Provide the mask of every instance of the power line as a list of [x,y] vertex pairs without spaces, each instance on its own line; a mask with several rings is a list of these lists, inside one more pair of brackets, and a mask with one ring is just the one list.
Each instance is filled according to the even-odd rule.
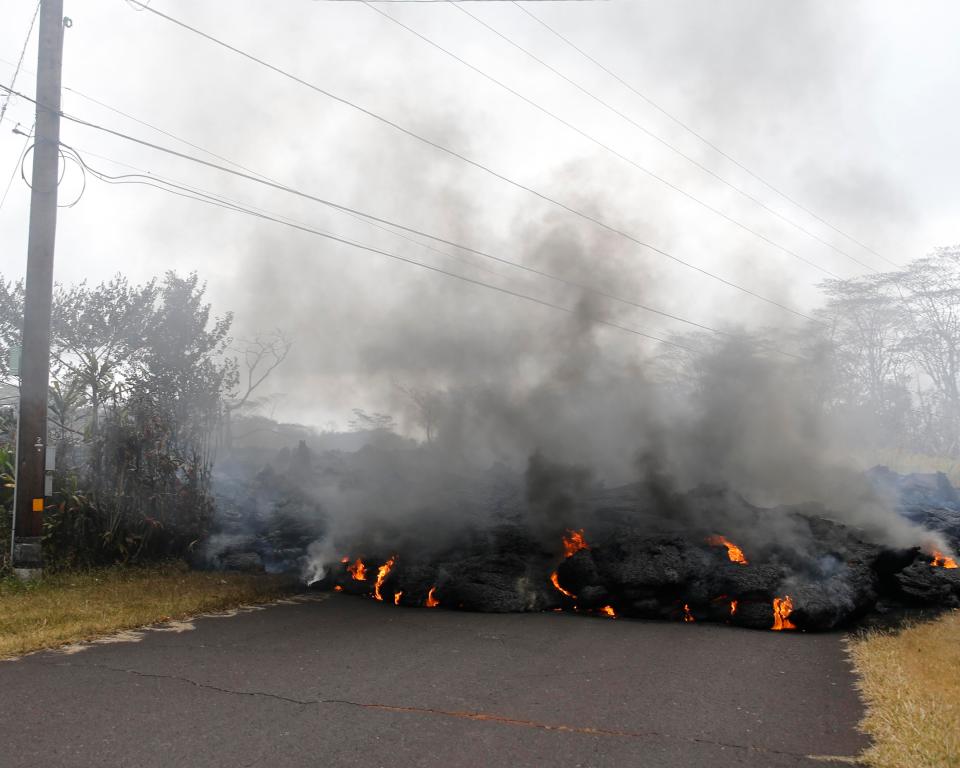
[[[336,212],[345,214],[362,223],[404,240],[418,247],[457,261],[469,267],[500,277],[506,277],[502,273],[467,260],[453,253],[440,249],[409,236],[389,226],[375,222],[361,215],[333,208]],[[176,182],[147,170],[83,149],[84,156],[95,157],[128,169],[141,172],[137,174],[129,174],[124,177],[108,177],[111,178],[139,178],[159,181],[181,189],[210,196],[214,196],[212,192]],[[245,205],[239,201],[217,194],[217,198],[227,203],[239,205]],[[259,212],[267,212],[249,204],[245,206]],[[75,155],[79,155],[77,148],[70,148]],[[122,183],[135,183],[134,180]],[[153,186],[145,181],[141,183]],[[290,217],[282,217],[291,221]],[[512,266],[512,262],[504,262]],[[465,246],[456,246],[465,249]],[[263,178],[267,177],[257,174]]]
[[32,126],[29,132],[28,132],[18,159],[12,170],[4,191],[2,198],[0,198],[0,209],[2,209],[17,173],[17,171],[21,166],[31,140],[33,131]]
[[805,213],[850,241],[899,270],[901,266],[831,223],[784,192],[737,160],[680,119],[669,112],[577,45],[530,10],[515,0],[511,0],[514,6],[529,16],[563,42],[636,95],[649,105],[754,179],[773,192]]
[[[394,235],[444,256],[456,258],[453,254],[429,246],[395,232],[390,227],[412,233],[453,247],[593,294],[614,301],[677,321],[708,332],[732,338],[736,335],[653,307],[600,290],[588,285],[473,248],[385,219],[320,198],[272,180],[251,170],[249,174],[236,171],[102,126],[62,113],[62,118],[171,155],[183,159],[316,202],[375,226]],[[209,192],[177,183],[130,165],[100,156],[104,159],[145,173],[126,176],[139,176],[141,180],[115,183],[141,183],[152,186],[149,182],[157,180],[181,190],[209,198],[215,197],[231,209],[239,207],[248,212],[262,213],[273,221],[277,216],[219,195],[215,196]],[[102,180],[118,180],[125,177],[113,177],[97,171],[84,162],[75,149],[63,144],[82,167],[88,170]],[[772,347],[773,352],[794,359],[804,359],[797,355]],[[204,151],[202,147],[183,140],[171,133],[162,131],[167,135]],[[130,116],[133,120],[157,130],[161,129],[149,123]],[[310,229],[307,225],[287,219],[286,222]],[[34,102],[25,95],[17,93],[21,97]],[[497,272],[491,273],[504,278]],[[468,266],[483,269],[474,265]]]
[[739,194],[747,200],[816,241],[845,257],[864,269],[877,272],[876,268],[860,260],[791,219],[731,182],[669,142],[575,81],[547,62],[540,58],[508,36],[452,0],[448,0],[455,8],[521,52],[541,65],[584,94],[702,171]]
[[[12,89],[16,87],[16,83],[35,24],[39,14],[41,4],[40,0],[38,0],[36,8],[32,17],[22,49],[17,63],[14,72],[10,87]],[[11,97],[9,93],[1,106],[0,104],[0,120],[2,120],[8,107]]]
[[651,171],[639,163],[603,142],[492,76],[381,9],[374,6],[367,0],[362,1],[371,10],[394,23],[516,97],[594,144],[641,171],[645,174],[691,200],[711,212],[787,254],[835,279],[840,277],[825,268],[776,242],[700,199],[678,186]]
[[[733,334],[636,301],[613,294],[573,280],[477,249],[419,230],[323,199],[289,187],[219,155],[215,156],[249,173],[239,173],[231,169],[142,140],[132,136],[63,114],[63,118],[113,135],[138,144],[227,173],[317,202],[368,223],[390,232],[395,236],[404,236],[385,228],[390,227],[414,234],[502,264],[582,290],[636,308],[719,335],[729,336]],[[204,152],[208,151],[158,127],[113,108],[101,102],[96,102],[103,106],[197,149]],[[403,238],[446,256],[456,258],[451,254],[408,238]]]
[[[316,233],[312,227],[285,216],[281,216],[227,197],[167,179],[144,169],[90,152],[85,153],[142,173],[112,176],[96,170],[86,163],[75,148],[63,144],[80,166],[102,181],[113,184],[130,183],[152,186],[182,197],[210,203],[231,210],[259,215],[260,217]],[[688,320],[679,316],[668,314],[554,275],[530,268],[524,265],[478,251],[471,251],[504,264],[531,271],[535,274],[593,293],[600,296],[652,312],[722,336],[736,339],[736,335]],[[797,360],[804,360],[802,356],[771,346],[769,351]],[[403,238],[416,245],[427,248],[441,255],[456,258],[453,254],[427,246],[410,238]],[[160,186],[154,182],[159,182],[180,191],[173,191]],[[506,276],[490,270],[483,270],[500,277]],[[381,227],[392,235],[403,236]],[[659,337],[641,334],[659,341]],[[636,329],[620,328],[637,333]],[[679,344],[688,351],[697,351]],[[366,221],[364,217],[359,215],[354,217]],[[663,339],[663,343],[678,345]],[[614,327],[622,327],[616,324],[607,323]],[[478,266],[463,262],[472,267]],[[467,248],[451,243],[457,247]]]
[[281,68],[151,7],[146,6],[138,0],[127,0],[155,15],[289,79],[329,98],[364,114],[398,131],[484,172],[584,220],[592,223],[616,235],[752,297],[803,319],[818,322],[813,317],[687,261],[665,250],[648,243],[605,221],[566,204],[550,196],[500,173],[487,166],[376,113],[345,98],[334,94]]
[[[179,152],[61,112],[63,119],[110,134],[119,138],[251,181],[313,201],[360,218],[422,236],[451,246],[573,287],[707,331],[720,335],[734,337],[731,333],[597,289],[590,286],[500,257],[385,219],[307,193],[271,180],[266,177],[247,174]],[[773,347],[774,352],[795,359],[803,359],[797,355]],[[197,194],[210,194],[188,187],[181,187]],[[445,252],[430,248],[443,255],[453,256]],[[20,97],[34,101],[25,95],[17,93]],[[90,168],[81,161],[82,167]],[[231,203],[230,199],[220,198]],[[7,87],[0,85],[3,90]]]
[[[580,310],[576,307],[572,308],[459,274],[327,232],[240,205],[225,202],[214,196],[168,182],[172,186],[191,193],[183,196],[280,224],[339,243],[425,269],[442,275],[570,314],[579,314]],[[681,343],[647,333],[634,328],[593,316],[590,321],[669,346],[696,354],[702,354],[702,351]],[[118,181],[119,177],[111,177],[94,169],[84,162],[75,150],[72,150],[77,159],[86,170],[96,177],[108,183],[131,183]],[[169,192],[172,191],[151,183],[148,179],[132,183],[139,183]]]

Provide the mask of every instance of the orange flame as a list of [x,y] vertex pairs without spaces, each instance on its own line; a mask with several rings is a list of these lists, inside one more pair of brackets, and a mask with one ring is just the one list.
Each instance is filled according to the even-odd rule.
[[949,569],[954,569],[958,568],[958,564],[954,559],[944,555],[940,552],[935,550],[932,556],[933,558],[930,563],[931,566],[938,567],[943,567]]
[[395,563],[396,555],[389,557],[388,561],[378,568],[377,578],[375,583],[374,594],[375,599],[379,601],[383,600],[380,589],[384,581]]
[[726,546],[728,557],[730,561],[744,565],[748,564],[741,548],[736,545],[721,535],[712,535],[707,539],[707,543],[712,546]]
[[617,618],[615,611],[612,606],[606,605],[600,608],[600,613],[605,616],[613,618]]
[[572,599],[576,599],[576,596],[563,588],[559,583],[558,578],[558,574],[556,571],[551,574],[550,579],[551,582],[555,588],[568,597]]
[[402,591],[397,591],[399,592],[394,593],[394,602],[395,606],[400,604],[400,600],[403,593]]
[[429,608],[434,608],[439,606],[440,602],[435,596],[436,586],[434,586],[429,590],[425,605],[425,606]]
[[349,559],[350,560],[348,556],[343,556],[345,557],[342,557],[340,562],[345,564],[349,563]]
[[684,607],[684,616],[683,621],[686,623],[691,623],[695,621],[694,617],[691,613],[688,604],[684,604],[683,609]]
[[730,603],[730,614],[731,616],[736,614],[737,609],[738,605],[738,601],[733,599]]
[[569,529],[563,536],[564,557],[569,557],[583,549],[589,549],[584,536],[584,529],[577,530]]
[[334,591],[338,592],[342,592],[343,591],[343,587],[339,585],[335,585],[334,587]]
[[366,579],[366,567],[360,558],[357,558],[353,564],[347,566],[347,570],[351,575],[354,580],[363,581]]
[[793,610],[793,602],[789,595],[786,595],[782,598],[774,598],[773,603],[774,622],[771,629],[775,631],[796,629],[796,625],[791,622],[788,617],[790,616]]

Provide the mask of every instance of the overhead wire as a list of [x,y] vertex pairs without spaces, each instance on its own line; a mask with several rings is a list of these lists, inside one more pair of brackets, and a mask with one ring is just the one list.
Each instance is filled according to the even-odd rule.
[[580,47],[570,39],[516,0],[510,0],[513,5],[575,51],[629,90],[650,106],[765,187],[783,199],[844,238],[896,268],[902,267],[898,264],[835,225],[795,199],[726,152],[679,118],[672,114],[619,75]]
[[[816,241],[848,259],[862,268],[876,272],[876,268],[860,260],[768,205],[758,198],[728,180],[712,169],[700,162],[577,82],[484,20],[453,0],[446,0],[456,9],[578,90],[589,98],[596,102],[717,181],[736,192],[745,199]],[[653,176],[659,180],[660,176]]]
[[388,118],[293,74],[260,58],[154,8],[145,6],[140,0],[127,0],[152,14],[299,84],[366,115],[418,141],[434,148],[563,210],[650,251],[747,295],[798,317],[817,323],[816,319],[805,313],[688,261],[664,249],[644,241],[620,228],[586,212],[575,208],[534,188],[513,179],[459,152],[421,135]]
[[[428,270],[452,278],[570,314],[579,314],[581,310],[577,307],[569,307],[453,272],[388,251],[289,220],[240,205],[226,202],[212,195],[208,195],[183,186],[179,195],[287,226],[297,230]],[[617,329],[659,343],[696,354],[703,351],[682,343],[661,337],[599,317],[591,317],[591,322]],[[169,192],[172,191],[156,184],[150,177],[144,177],[132,182],[124,182],[122,177],[114,177],[95,170],[83,161],[76,151],[71,149],[78,160],[94,177],[112,183],[139,183]],[[178,185],[168,182],[173,188]]]
[[[40,11],[41,2],[38,0],[16,65],[10,64],[15,68],[11,81],[10,90],[6,92],[6,97],[0,105],[0,123],[4,120],[10,101],[13,97],[12,91],[16,88],[16,83],[19,76],[33,30]],[[4,205],[13,182],[28,148],[33,128],[31,128],[22,148],[18,162],[14,165],[0,201],[0,210]]]
[[[363,219],[414,234],[497,262],[589,292],[604,298],[612,300],[707,331],[720,335],[733,336],[729,332],[629,299],[596,288],[591,286],[477,249],[386,219],[375,216],[364,211],[340,204],[283,184],[259,174],[245,173],[150,142],[61,112],[61,118],[149,148],[300,197],[348,214],[353,214]],[[797,357],[787,351],[774,350],[789,357]]]
[[[472,269],[476,269],[500,277],[507,277],[503,274],[494,270],[423,242],[396,230],[389,226],[372,221],[358,214],[333,208],[335,212],[344,214],[362,223],[404,240],[418,247],[457,261]],[[140,172],[136,174],[129,174],[130,178],[137,177],[154,180],[198,193],[211,196],[215,194],[180,182],[175,182],[148,170],[108,157],[83,149],[83,155],[89,157],[95,157],[125,168]],[[217,193],[216,198],[232,204],[242,205],[260,212],[270,213],[250,204],[246,204]],[[79,149],[71,148],[75,153],[79,154]],[[292,221],[291,217],[280,217]],[[506,262],[512,266],[512,262]]]
[[[12,89],[16,88],[16,84],[20,71],[39,13],[42,1],[38,0],[35,10],[31,19],[21,52],[15,68],[10,87]],[[11,97],[9,93],[0,106],[0,120],[2,120],[7,110]]]
[[0,199],[0,209],[2,209],[7,198],[13,182],[16,177],[18,169],[20,169],[29,147],[33,132],[33,126],[27,134],[18,160],[16,164],[13,168],[6,184],[3,195]]
[[529,105],[609,153],[714,214],[788,255],[834,279],[839,279],[839,276],[822,266],[779,243],[695,196],[686,190],[652,171],[633,159],[600,140],[501,81],[375,5],[368,0],[361,0],[366,7],[405,30]]

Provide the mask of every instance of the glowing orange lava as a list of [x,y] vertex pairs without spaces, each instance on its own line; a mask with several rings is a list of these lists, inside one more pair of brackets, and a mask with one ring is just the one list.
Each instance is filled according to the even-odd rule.
[[744,565],[748,564],[742,550],[736,545],[721,535],[712,535],[707,539],[707,543],[712,546],[725,546],[727,550],[729,561]]
[[402,591],[397,591],[399,592],[394,593],[394,602],[395,606],[400,604],[400,600],[403,593]]
[[694,617],[691,613],[688,604],[684,604],[683,609],[684,607],[684,616],[683,621],[686,623],[691,623],[695,621]]
[[360,558],[357,558],[353,564],[347,566],[347,570],[351,575],[354,580],[363,581],[366,579],[366,567]]
[[944,555],[940,552],[935,550],[932,556],[933,558],[930,563],[931,566],[938,567],[943,567],[949,569],[954,569],[958,568],[958,564],[954,559]]
[[789,618],[793,610],[793,602],[789,595],[786,595],[782,598],[774,598],[773,603],[774,622],[771,629],[775,631],[796,629],[796,625],[791,622]]
[[426,607],[430,608],[434,608],[440,606],[440,601],[435,597],[436,585],[429,590],[427,598],[425,604]]
[[600,608],[600,614],[613,618],[617,618],[615,611],[611,605],[606,605]]
[[379,601],[383,600],[380,589],[385,579],[392,569],[395,562],[396,556],[389,557],[388,561],[378,568],[377,578],[375,583],[374,594],[375,599]]
[[735,615],[737,610],[738,602],[737,600],[732,600],[730,603],[730,615]]
[[554,587],[562,593],[572,599],[576,599],[576,596],[563,588],[559,583],[558,578],[558,574],[556,571],[551,574],[550,580]]
[[569,557],[583,549],[589,549],[584,536],[584,529],[577,530],[569,529],[563,536],[564,556]]

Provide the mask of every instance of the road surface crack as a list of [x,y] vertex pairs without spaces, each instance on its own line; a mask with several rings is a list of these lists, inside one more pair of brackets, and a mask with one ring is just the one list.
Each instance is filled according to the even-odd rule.
[[[223,694],[256,698],[266,698],[303,707],[310,706],[347,706],[372,711],[451,718],[480,722],[488,722],[506,726],[530,728],[550,732],[570,733],[589,736],[641,740],[658,739],[670,741],[678,741],[722,748],[805,759],[817,758],[807,754],[761,746],[692,736],[677,736],[653,730],[644,731],[550,723],[483,712],[449,710],[427,707],[406,706],[328,698],[301,699],[263,691],[252,691],[232,689],[201,682],[187,677],[169,674],[149,673],[129,668],[115,667],[102,664],[77,664],[60,662],[50,666],[68,666],[100,669],[145,678],[175,681]],[[852,758],[820,756],[820,760],[835,761]]]

